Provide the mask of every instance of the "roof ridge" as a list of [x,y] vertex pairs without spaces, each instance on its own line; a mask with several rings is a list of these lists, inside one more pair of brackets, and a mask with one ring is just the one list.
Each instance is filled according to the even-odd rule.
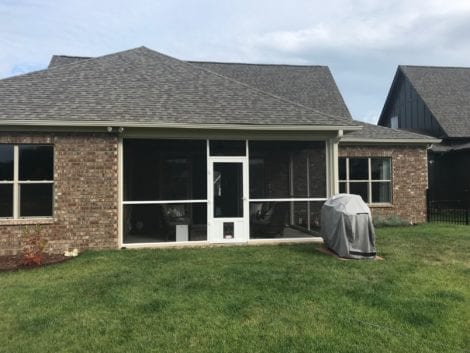
[[295,64],[285,64],[263,63],[256,63],[238,62],[234,62],[212,61],[208,61],[186,60],[184,61],[193,64],[199,64],[197,63],[206,64],[213,64],[232,65],[236,65],[257,66],[273,66],[280,67],[278,66],[293,67],[305,68],[316,67],[320,67],[325,68],[329,66],[325,65],[317,65]]

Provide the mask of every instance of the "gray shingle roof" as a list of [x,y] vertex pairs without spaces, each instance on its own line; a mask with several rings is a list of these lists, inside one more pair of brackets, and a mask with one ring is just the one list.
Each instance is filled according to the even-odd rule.
[[410,81],[413,86],[424,101],[448,137],[470,137],[470,68],[446,67],[406,66],[400,66],[399,68]]
[[260,90],[185,62],[164,55],[146,48],[142,47],[123,52],[57,66],[41,71],[5,79],[0,81],[0,120],[16,121],[21,120],[47,121],[54,120],[62,122],[83,121],[125,123],[238,124],[337,126],[358,126],[349,117],[335,116],[327,114]]
[[351,115],[342,97],[331,73],[327,66],[274,65],[260,64],[220,63],[212,62],[190,62],[196,65],[260,89],[302,104],[312,108],[329,114],[342,116],[351,118]]
[[[208,70],[244,83],[248,85],[304,105],[328,114],[352,118],[350,113],[343,99],[331,73],[327,66],[285,65],[208,62],[187,61],[190,63]],[[90,57],[80,57],[74,56],[54,55],[51,59],[48,67],[51,68],[63,65],[90,59]]]
[[[313,109],[309,114],[318,115],[318,111],[324,112],[320,117],[331,119],[330,115],[340,115],[342,125],[345,119],[350,119],[350,123],[362,126],[362,130],[349,132],[344,139],[356,140],[381,139],[385,142],[392,140],[422,140],[429,137],[403,130],[397,130],[352,120],[349,112],[328,67],[321,66],[273,65],[204,62],[188,62],[191,64],[243,83],[241,86],[232,81],[237,90],[252,90],[247,85],[262,91],[255,91],[257,95],[267,92]],[[155,72],[150,68],[165,63],[168,69],[177,62],[177,67],[184,67],[183,62],[160,54],[145,48],[139,48],[130,51],[114,54],[99,58],[54,55],[49,63],[50,75],[45,71],[39,72],[55,85],[56,92],[66,89],[65,85],[73,84],[69,92],[55,97],[49,86],[44,90],[56,100],[60,98],[61,102],[56,102],[55,113],[60,120],[63,115],[59,105],[69,103],[76,106],[80,104],[80,97],[73,97],[74,92],[86,94],[86,87],[77,87],[73,77],[90,81],[99,87],[108,82],[124,84],[117,79],[126,76],[131,82],[125,84],[133,88],[129,92],[139,93],[139,88],[133,73],[138,73],[146,79],[140,85],[141,90],[150,85],[155,78]],[[112,91],[115,98],[122,97],[117,101],[121,113],[126,110],[121,104],[132,101],[136,104],[133,97],[124,97],[126,86],[122,86]],[[165,98],[161,104],[153,108],[179,110],[177,106],[173,107],[169,104],[180,104],[174,99]],[[106,97],[103,101],[112,111],[112,97]],[[42,87],[37,81],[42,79],[34,76],[30,84],[37,87]],[[28,82],[18,83],[17,93],[28,86]],[[52,73],[64,65],[69,66],[64,72]],[[158,69],[156,83],[160,83],[163,78]],[[142,67],[145,61],[150,59],[151,65]],[[87,66],[68,65],[88,62]],[[133,63],[138,57],[144,55],[148,58],[143,57],[137,63]],[[21,103],[27,107],[29,102],[25,98]],[[48,99],[47,95],[40,98],[47,104]],[[259,122],[258,118],[249,120],[252,123]],[[205,89],[201,88],[199,94],[205,94]],[[197,116],[197,122],[206,121]],[[114,64],[119,72],[113,73]],[[130,111],[127,119],[134,118]],[[55,77],[59,77],[60,83],[55,82]],[[283,104],[292,104],[281,99]],[[166,89],[175,85],[169,85],[161,89]],[[92,70],[95,64],[100,68]],[[262,120],[267,124],[272,120]],[[211,97],[218,99],[213,92]],[[192,71],[190,65],[185,68]],[[2,81],[0,81],[0,92],[2,88]],[[99,96],[106,96],[102,92]],[[85,115],[81,119],[88,119]],[[0,107],[0,120],[2,116]],[[231,117],[225,117],[226,121]]]
[[[328,67],[324,66],[269,65],[257,64],[219,63],[207,62],[190,62],[196,65],[201,66],[225,76],[230,77],[267,92],[286,97],[291,100],[313,108],[333,114],[341,114],[351,117],[333,77]],[[362,126],[362,130],[350,132],[345,135],[345,139],[375,139],[382,139],[386,142],[392,140],[422,140],[430,137],[404,130],[393,129],[357,121],[354,122]]]
[[440,142],[436,138],[425,135],[412,132],[406,130],[398,129],[394,129],[382,126],[356,121],[358,123],[362,126],[362,130],[354,131],[347,133],[344,138],[345,141],[350,140],[350,141],[357,140],[365,140],[369,139],[374,140],[383,140],[383,142],[389,142],[392,140],[398,140],[402,141],[409,140],[429,140],[429,143],[435,143]]

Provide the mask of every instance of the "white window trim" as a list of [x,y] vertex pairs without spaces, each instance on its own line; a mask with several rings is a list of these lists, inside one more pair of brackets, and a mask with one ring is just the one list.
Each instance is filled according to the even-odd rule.
[[[36,219],[46,219],[53,218],[54,210],[54,187],[52,193],[52,214],[49,216],[20,216],[20,185],[27,184],[54,184],[54,180],[19,180],[19,146],[28,145],[32,144],[8,144],[13,146],[13,180],[9,181],[0,181],[0,184],[5,185],[13,185],[13,217],[0,217],[0,221],[5,220],[13,220]],[[47,144],[37,144],[40,146],[50,146]]]
[[[345,158],[346,170],[346,179],[340,179],[338,183],[344,183],[346,186],[346,193],[350,194],[350,183],[363,183],[367,182],[367,203],[371,205],[383,205],[388,206],[393,204],[393,187],[392,176],[393,172],[392,159],[391,157],[383,156],[374,156],[370,157],[340,157]],[[368,162],[368,179],[350,180],[350,164],[349,162],[350,158],[356,159],[363,159],[367,158]],[[372,167],[371,160],[374,158],[379,158],[386,159],[390,160],[390,179],[372,179]],[[390,183],[390,202],[372,202],[372,184],[380,182],[386,182]]]

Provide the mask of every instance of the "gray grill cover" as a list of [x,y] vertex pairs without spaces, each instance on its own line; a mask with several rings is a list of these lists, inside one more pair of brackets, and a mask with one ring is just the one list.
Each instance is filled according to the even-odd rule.
[[375,233],[369,208],[359,195],[339,194],[332,197],[325,202],[321,211],[321,232],[326,245],[338,255],[341,257],[352,258],[372,258],[376,256],[375,239]]

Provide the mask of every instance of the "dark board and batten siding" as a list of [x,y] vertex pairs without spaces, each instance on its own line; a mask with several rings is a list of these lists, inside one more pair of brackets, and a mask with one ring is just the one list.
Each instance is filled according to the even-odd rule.
[[395,88],[386,104],[383,114],[383,125],[391,128],[391,117],[398,116],[398,128],[411,130],[431,135],[437,137],[442,137],[444,133],[434,117],[422,99],[418,94],[408,79],[400,72],[397,78],[397,84]]

